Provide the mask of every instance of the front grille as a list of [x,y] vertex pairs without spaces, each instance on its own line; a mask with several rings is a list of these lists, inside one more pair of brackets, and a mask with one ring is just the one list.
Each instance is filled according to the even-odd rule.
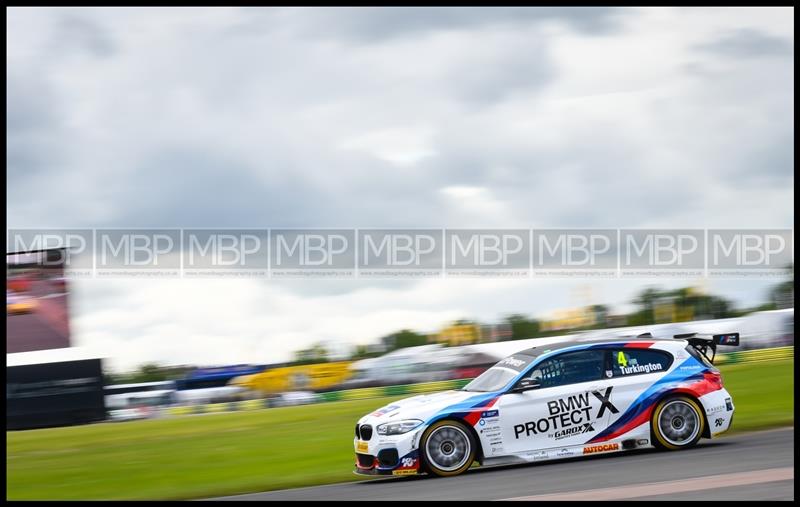
[[372,468],[374,464],[374,457],[370,455],[356,453],[358,464],[361,468]]
[[371,425],[361,425],[360,428],[360,438],[365,441],[369,441],[371,438],[373,433],[373,429]]
[[392,467],[396,465],[399,459],[398,453],[397,449],[383,449],[378,454],[378,459],[381,466],[386,467]]

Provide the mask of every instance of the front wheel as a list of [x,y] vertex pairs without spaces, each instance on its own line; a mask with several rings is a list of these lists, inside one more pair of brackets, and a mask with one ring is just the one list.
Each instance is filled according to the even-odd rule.
[[656,446],[664,449],[675,450],[688,448],[694,446],[701,438],[704,430],[705,420],[702,409],[696,401],[686,396],[677,396],[664,399],[658,403],[653,413],[651,421]]
[[428,470],[433,474],[439,476],[455,476],[467,470],[474,461],[476,444],[470,430],[461,422],[449,420],[443,420],[435,423],[426,430],[420,442],[420,451]]

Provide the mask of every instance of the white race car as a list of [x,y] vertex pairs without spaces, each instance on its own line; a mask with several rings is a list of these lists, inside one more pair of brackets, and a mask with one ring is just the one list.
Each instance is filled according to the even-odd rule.
[[702,437],[711,438],[730,429],[734,410],[732,398],[724,388],[720,372],[712,365],[717,345],[739,345],[739,333],[709,336],[692,334],[677,335],[671,339],[655,339],[648,333],[633,338],[591,339],[551,344],[527,349],[505,358],[461,389],[408,398],[393,403],[361,418],[355,428],[356,473],[368,475],[408,475],[426,473],[442,476],[459,475],[476,462],[483,466],[531,462],[650,447],[676,450],[694,446]]

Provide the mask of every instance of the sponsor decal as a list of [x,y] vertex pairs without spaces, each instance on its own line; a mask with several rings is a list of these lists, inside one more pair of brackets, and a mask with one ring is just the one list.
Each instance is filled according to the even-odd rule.
[[358,441],[356,447],[356,451],[359,453],[367,453],[368,451],[368,442],[364,441]]
[[725,410],[725,406],[723,405],[718,405],[720,406],[711,407],[707,409],[707,414],[711,415],[712,414],[719,412],[721,412]]
[[556,450],[555,456],[558,457],[563,457],[574,456],[575,452],[569,449],[565,448],[564,448],[557,451]]
[[724,419],[722,418],[717,418],[715,421],[715,427],[721,427],[723,424],[724,423]]
[[[584,393],[550,401],[547,404],[549,415],[540,419],[518,424],[514,426],[515,439],[543,434],[557,440],[580,434],[594,431],[590,400],[590,393]],[[607,409],[612,413],[618,413],[618,409],[611,403],[610,399],[613,386],[609,386],[605,392],[595,391],[591,393],[594,397],[601,401],[601,405],[595,419],[601,418]]]
[[392,475],[413,475],[418,473],[418,459],[416,456],[416,450],[409,455],[402,458],[400,462],[400,466],[396,469],[392,471]]
[[613,386],[611,386],[606,389],[605,393],[601,395],[598,391],[593,391],[592,394],[601,401],[601,406],[597,416],[598,420],[602,416],[606,408],[613,414],[620,412],[610,401],[611,391],[612,393]]
[[490,411],[485,411],[481,413],[481,417],[484,418],[488,418],[499,417],[499,410],[488,410]]
[[655,371],[663,370],[663,366],[659,363],[646,363],[648,364],[639,365],[639,364],[628,366],[624,366],[620,365],[620,370],[623,375],[639,373],[649,373]]
[[481,426],[485,426],[486,422],[484,419],[480,419],[479,421],[479,425]]
[[539,461],[548,459],[548,455],[547,451],[542,450],[540,451],[535,451],[523,453],[525,457],[532,461]]
[[404,457],[401,461],[401,468],[408,468],[412,467],[416,464],[417,460],[416,458],[408,457]]
[[416,475],[418,473],[417,469],[398,469],[392,471],[392,474],[398,476],[412,475]]
[[727,398],[725,399],[726,407],[727,411],[732,411],[733,409],[732,401],[731,398]]
[[637,439],[637,444],[641,446],[647,445],[650,442],[646,439],[639,439],[638,441]]
[[496,366],[501,366],[511,368],[515,370],[520,371],[528,364],[529,364],[529,360],[513,357],[515,356],[511,356],[499,362]]
[[613,371],[611,370],[607,370],[605,371],[605,375],[607,378],[611,378],[613,375]]
[[375,417],[379,417],[400,408],[400,406],[398,405],[390,405],[385,407],[381,408],[377,411],[369,415]]
[[527,437],[531,435],[546,434],[554,430],[561,430],[578,425],[582,426],[591,420],[589,393],[578,394],[547,402],[549,416],[514,426],[515,438],[519,439],[522,434]]
[[591,446],[583,448],[583,454],[590,454],[604,452],[615,451],[619,450],[620,445],[617,443],[610,443],[608,444],[604,444]]
[[575,426],[564,429],[556,432],[552,434],[552,438],[558,440],[579,434],[586,433],[590,432],[595,430],[591,423],[584,423],[583,426]]

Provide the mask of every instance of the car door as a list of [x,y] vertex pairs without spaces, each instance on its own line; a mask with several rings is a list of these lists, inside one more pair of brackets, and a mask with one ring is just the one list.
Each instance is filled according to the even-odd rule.
[[644,392],[650,387],[668,371],[673,361],[673,355],[666,351],[655,349],[618,346],[609,348],[609,360],[612,376],[613,394],[609,393],[609,397],[617,410],[611,416],[609,423],[611,430],[610,435],[616,438],[635,428],[645,422],[636,418],[623,420],[620,419]]
[[586,349],[577,351],[565,352],[543,360],[529,371],[523,379],[538,380],[540,387],[522,392],[509,392],[501,396],[497,406],[501,416],[502,436],[502,448],[505,454],[519,454],[531,451],[583,444],[606,427],[610,413],[607,402],[604,398],[609,387],[607,357],[604,350]]

